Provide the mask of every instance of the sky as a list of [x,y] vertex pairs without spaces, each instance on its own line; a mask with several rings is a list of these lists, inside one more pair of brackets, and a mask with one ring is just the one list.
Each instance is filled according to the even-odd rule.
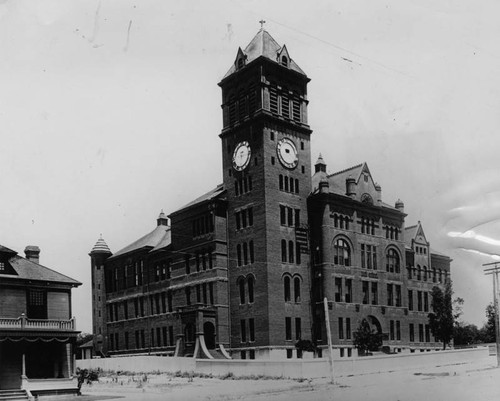
[[495,1],[435,1],[426,0],[350,1],[178,0],[106,0],[64,1],[0,0],[0,170],[1,174],[0,243],[22,254],[26,244],[41,247],[40,263],[83,282],[73,293],[73,309],[79,331],[91,332],[90,251],[101,234],[114,253],[153,229],[160,210],[170,213],[222,182],[220,133],[222,125],[220,81],[234,61],[239,46],[244,48],[260,28],[259,20],[280,45],[286,44],[291,57],[311,79],[308,89],[313,163],[321,152],[330,173],[367,161],[374,179],[381,185],[383,201],[392,205],[398,198],[404,201],[407,227],[421,221],[432,248],[451,257],[454,294],[465,299],[463,320],[481,326],[485,320],[484,309],[493,297],[491,276],[484,276],[482,264],[500,260],[500,135],[500,57],[498,49],[500,5]]

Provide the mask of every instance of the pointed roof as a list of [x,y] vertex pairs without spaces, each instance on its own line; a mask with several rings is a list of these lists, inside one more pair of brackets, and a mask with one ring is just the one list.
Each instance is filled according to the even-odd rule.
[[103,253],[110,254],[112,253],[109,248],[108,246],[102,237],[102,233],[94,246],[91,251],[90,254],[99,253]]
[[[0,274],[0,280],[9,278],[10,279],[17,279],[33,281],[47,281],[68,284],[74,286],[80,286],[82,283],[56,271],[32,261],[17,255],[17,253],[11,250],[9,251],[14,254],[8,259],[8,262],[16,274]],[[2,249],[7,249],[9,248],[2,247]]]
[[13,254],[13,255],[17,254],[17,252],[10,249],[4,246],[0,245],[0,252],[11,254]]
[[163,246],[168,246],[171,242],[171,236],[170,227],[165,225],[158,225],[154,230],[135,241],[122,249],[113,254],[109,259],[113,259],[124,254],[144,248],[148,248],[153,249],[158,247],[158,245],[163,244]]
[[[255,36],[242,52],[245,57],[245,64],[248,64],[260,57],[264,57],[277,63],[278,63],[278,57],[281,53],[282,48],[267,31],[261,28]],[[306,75],[302,69],[289,57],[289,68],[301,74]],[[223,79],[234,73],[237,69],[237,65],[236,61],[225,75]],[[238,51],[237,60],[240,56],[241,47]],[[288,52],[285,47],[285,52],[288,56]]]
[[424,233],[422,225],[420,221],[415,225],[407,227],[405,227],[405,234],[404,236],[406,245],[410,248],[412,244],[412,240],[413,240],[418,236],[422,236],[426,242],[428,242]]

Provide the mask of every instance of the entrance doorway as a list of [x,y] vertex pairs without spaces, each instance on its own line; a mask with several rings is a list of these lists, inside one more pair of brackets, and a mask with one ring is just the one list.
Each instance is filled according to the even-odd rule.
[[205,343],[208,349],[214,349],[216,348],[215,335],[215,329],[214,325],[210,322],[205,322],[203,326],[204,335]]

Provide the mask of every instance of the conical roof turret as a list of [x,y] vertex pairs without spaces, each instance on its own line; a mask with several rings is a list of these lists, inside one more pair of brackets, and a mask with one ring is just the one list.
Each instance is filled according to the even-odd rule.
[[102,237],[102,233],[96,243],[92,249],[90,253],[90,255],[98,253],[110,254],[111,255],[112,253],[109,248],[108,246]]

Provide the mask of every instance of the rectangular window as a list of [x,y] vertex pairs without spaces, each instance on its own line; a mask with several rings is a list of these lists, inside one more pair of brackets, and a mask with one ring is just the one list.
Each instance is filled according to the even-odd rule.
[[168,342],[167,343],[168,338],[167,333],[167,327],[165,326],[163,327],[162,328],[163,345],[163,346],[167,346]]
[[369,282],[367,281],[362,281],[362,285],[363,299],[363,304],[368,304],[369,302]]
[[128,320],[128,302],[126,301],[123,302],[124,315],[124,319],[127,320]]
[[351,339],[351,322],[350,318],[346,318],[346,339]]
[[413,292],[412,290],[408,290],[408,309],[411,311],[413,311]]
[[185,289],[186,299],[186,305],[191,305],[191,294],[190,287],[186,287]]
[[249,226],[253,226],[253,208],[251,207],[249,208],[248,209],[248,224]]
[[290,317],[286,317],[285,320],[285,339],[288,340],[292,340],[292,318]]
[[388,306],[392,306],[393,304],[393,284],[387,284],[387,304]]
[[236,228],[238,231],[241,227],[240,212],[236,212],[235,214]]
[[401,330],[400,321],[396,321],[396,340],[400,341],[401,339]]
[[428,293],[426,292],[424,292],[424,311],[427,312],[429,311],[429,304]]
[[157,344],[156,344],[159,348],[162,344],[161,343],[162,338],[161,335],[161,329],[162,328],[158,327],[156,329],[156,338]]
[[377,248],[378,247],[374,246],[372,248],[373,269],[373,270],[377,270]]
[[345,282],[346,291],[345,298],[345,302],[349,303],[352,302],[352,279],[346,279]]
[[254,342],[255,340],[255,333],[254,318],[250,318],[249,321],[249,340],[250,342]]
[[124,333],[125,341],[125,349],[127,349],[128,351],[129,347],[129,333],[127,332]]
[[424,329],[423,324],[419,324],[419,342],[424,342]]
[[169,342],[172,347],[174,344],[174,337],[173,326],[169,326]]
[[390,340],[394,340],[394,338],[395,340],[394,321],[392,320],[390,320]]
[[422,311],[422,293],[421,291],[417,291],[417,309],[418,311]]
[[377,305],[378,303],[378,286],[377,282],[372,282],[371,285],[371,291],[372,297],[371,304],[373,305]]
[[295,209],[295,227],[299,227],[300,225],[300,209]]
[[284,226],[286,225],[286,207],[282,205],[280,205],[280,224]]
[[414,334],[414,324],[410,323],[412,324],[409,324],[409,340],[410,342],[414,342],[415,339]]
[[241,342],[246,342],[246,321],[244,320],[240,320],[240,324],[241,338]]
[[295,338],[296,340],[300,340],[302,337],[302,322],[300,318],[301,317],[296,317],[295,320]]
[[339,339],[344,339],[344,334],[343,319],[344,318],[340,317],[338,319],[338,333]]
[[396,300],[395,305],[396,307],[400,307],[402,306],[401,293],[401,286],[399,285],[395,285],[396,295]]
[[190,255],[188,254],[186,255],[185,256],[185,266],[186,274],[190,274]]
[[367,245],[366,247],[366,251],[367,267],[368,269],[372,269],[372,247],[371,245]]
[[335,301],[338,302],[342,302],[342,278],[337,278],[339,277],[335,278]]
[[246,228],[247,226],[247,212],[246,210],[242,210],[241,213],[241,217],[242,221],[241,223],[243,228]]
[[430,327],[427,323],[425,326],[425,340],[426,342],[430,342]]
[[139,332],[137,329],[135,332],[135,348],[138,349],[140,348],[140,341]]
[[287,214],[288,226],[292,227],[293,225],[293,214],[294,210],[292,208],[288,207],[287,208]]
[[366,268],[366,262],[365,249],[365,245],[363,244],[361,244],[361,266],[362,268]]

